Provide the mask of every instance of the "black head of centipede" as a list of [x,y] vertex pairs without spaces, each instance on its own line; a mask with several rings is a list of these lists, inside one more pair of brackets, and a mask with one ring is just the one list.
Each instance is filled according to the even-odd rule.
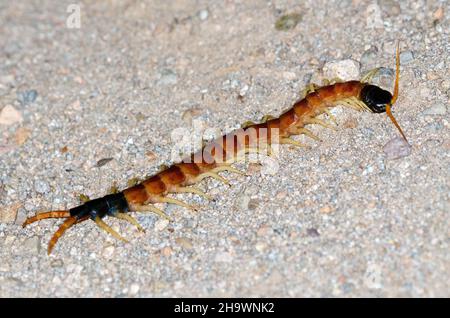
[[408,143],[407,139],[400,126],[397,122],[391,111],[391,108],[395,103],[398,97],[399,91],[400,63],[400,51],[399,42],[397,42],[396,59],[396,72],[394,85],[394,89],[392,94],[388,91],[384,90],[378,86],[367,84],[361,91],[361,99],[369,108],[372,112],[377,113],[381,113],[386,112],[388,116],[393,123],[399,131],[406,142]]
[[361,92],[361,100],[369,107],[372,112],[377,113],[381,113],[386,112],[386,107],[391,101],[393,97],[391,93],[377,86],[373,85],[366,85]]

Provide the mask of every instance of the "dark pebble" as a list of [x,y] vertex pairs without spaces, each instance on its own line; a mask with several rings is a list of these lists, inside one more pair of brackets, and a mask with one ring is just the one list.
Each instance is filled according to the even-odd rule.
[[17,99],[22,106],[25,105],[32,103],[35,101],[38,95],[37,91],[33,89],[32,90],[28,90],[20,92],[17,93]]

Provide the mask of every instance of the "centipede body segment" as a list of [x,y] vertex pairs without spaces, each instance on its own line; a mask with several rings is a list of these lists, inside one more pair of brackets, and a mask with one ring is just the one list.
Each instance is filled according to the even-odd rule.
[[116,238],[127,241],[103,221],[105,216],[115,217],[127,221],[142,231],[142,227],[128,212],[148,212],[155,213],[162,217],[170,219],[163,211],[154,206],[155,203],[170,203],[194,210],[197,208],[168,195],[172,193],[193,193],[209,199],[208,195],[193,185],[210,176],[224,183],[229,183],[219,172],[226,171],[233,173],[243,173],[231,165],[247,153],[262,152],[261,146],[267,146],[269,150],[272,144],[285,144],[302,147],[301,143],[290,137],[303,134],[311,138],[320,139],[305,126],[312,125],[318,125],[332,129],[333,125],[318,117],[325,113],[333,120],[335,119],[328,110],[337,105],[342,105],[360,111],[368,111],[374,113],[382,113],[386,112],[405,140],[405,135],[391,113],[391,107],[397,99],[398,95],[399,69],[399,49],[397,45],[396,62],[396,77],[393,95],[389,92],[377,86],[369,84],[370,76],[362,81],[354,81],[340,82],[320,87],[314,87],[310,92],[277,118],[269,117],[264,122],[246,124],[244,128],[229,133],[211,142],[182,162],[173,165],[136,185],[117,193],[110,194],[103,197],[88,201],[81,205],[65,211],[54,211],[39,213],[35,216],[27,219],[24,223],[24,227],[31,223],[48,218],[61,218],[65,220],[49,241],[48,250],[49,255],[58,240],[66,230],[78,223],[91,219],[101,228]]

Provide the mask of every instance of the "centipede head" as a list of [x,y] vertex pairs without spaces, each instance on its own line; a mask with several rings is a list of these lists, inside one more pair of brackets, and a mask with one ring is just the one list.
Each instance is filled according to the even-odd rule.
[[397,100],[399,91],[399,78],[400,70],[399,47],[399,43],[397,43],[396,60],[396,74],[394,86],[393,94],[377,86],[373,85],[367,85],[362,89],[361,94],[361,99],[373,113],[381,113],[386,112],[388,116],[399,131],[402,136],[406,142],[408,142],[406,137],[401,128],[397,122],[391,111],[391,108]]

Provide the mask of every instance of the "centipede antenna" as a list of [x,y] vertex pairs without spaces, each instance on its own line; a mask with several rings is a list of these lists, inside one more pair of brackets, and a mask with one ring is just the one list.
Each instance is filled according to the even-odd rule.
[[396,59],[396,74],[394,86],[393,95],[391,100],[389,104],[386,105],[386,112],[388,116],[399,131],[406,142],[409,144],[407,139],[400,126],[393,115],[391,111],[391,107],[396,101],[398,97],[399,90],[400,58],[400,52],[399,41],[397,42]]

